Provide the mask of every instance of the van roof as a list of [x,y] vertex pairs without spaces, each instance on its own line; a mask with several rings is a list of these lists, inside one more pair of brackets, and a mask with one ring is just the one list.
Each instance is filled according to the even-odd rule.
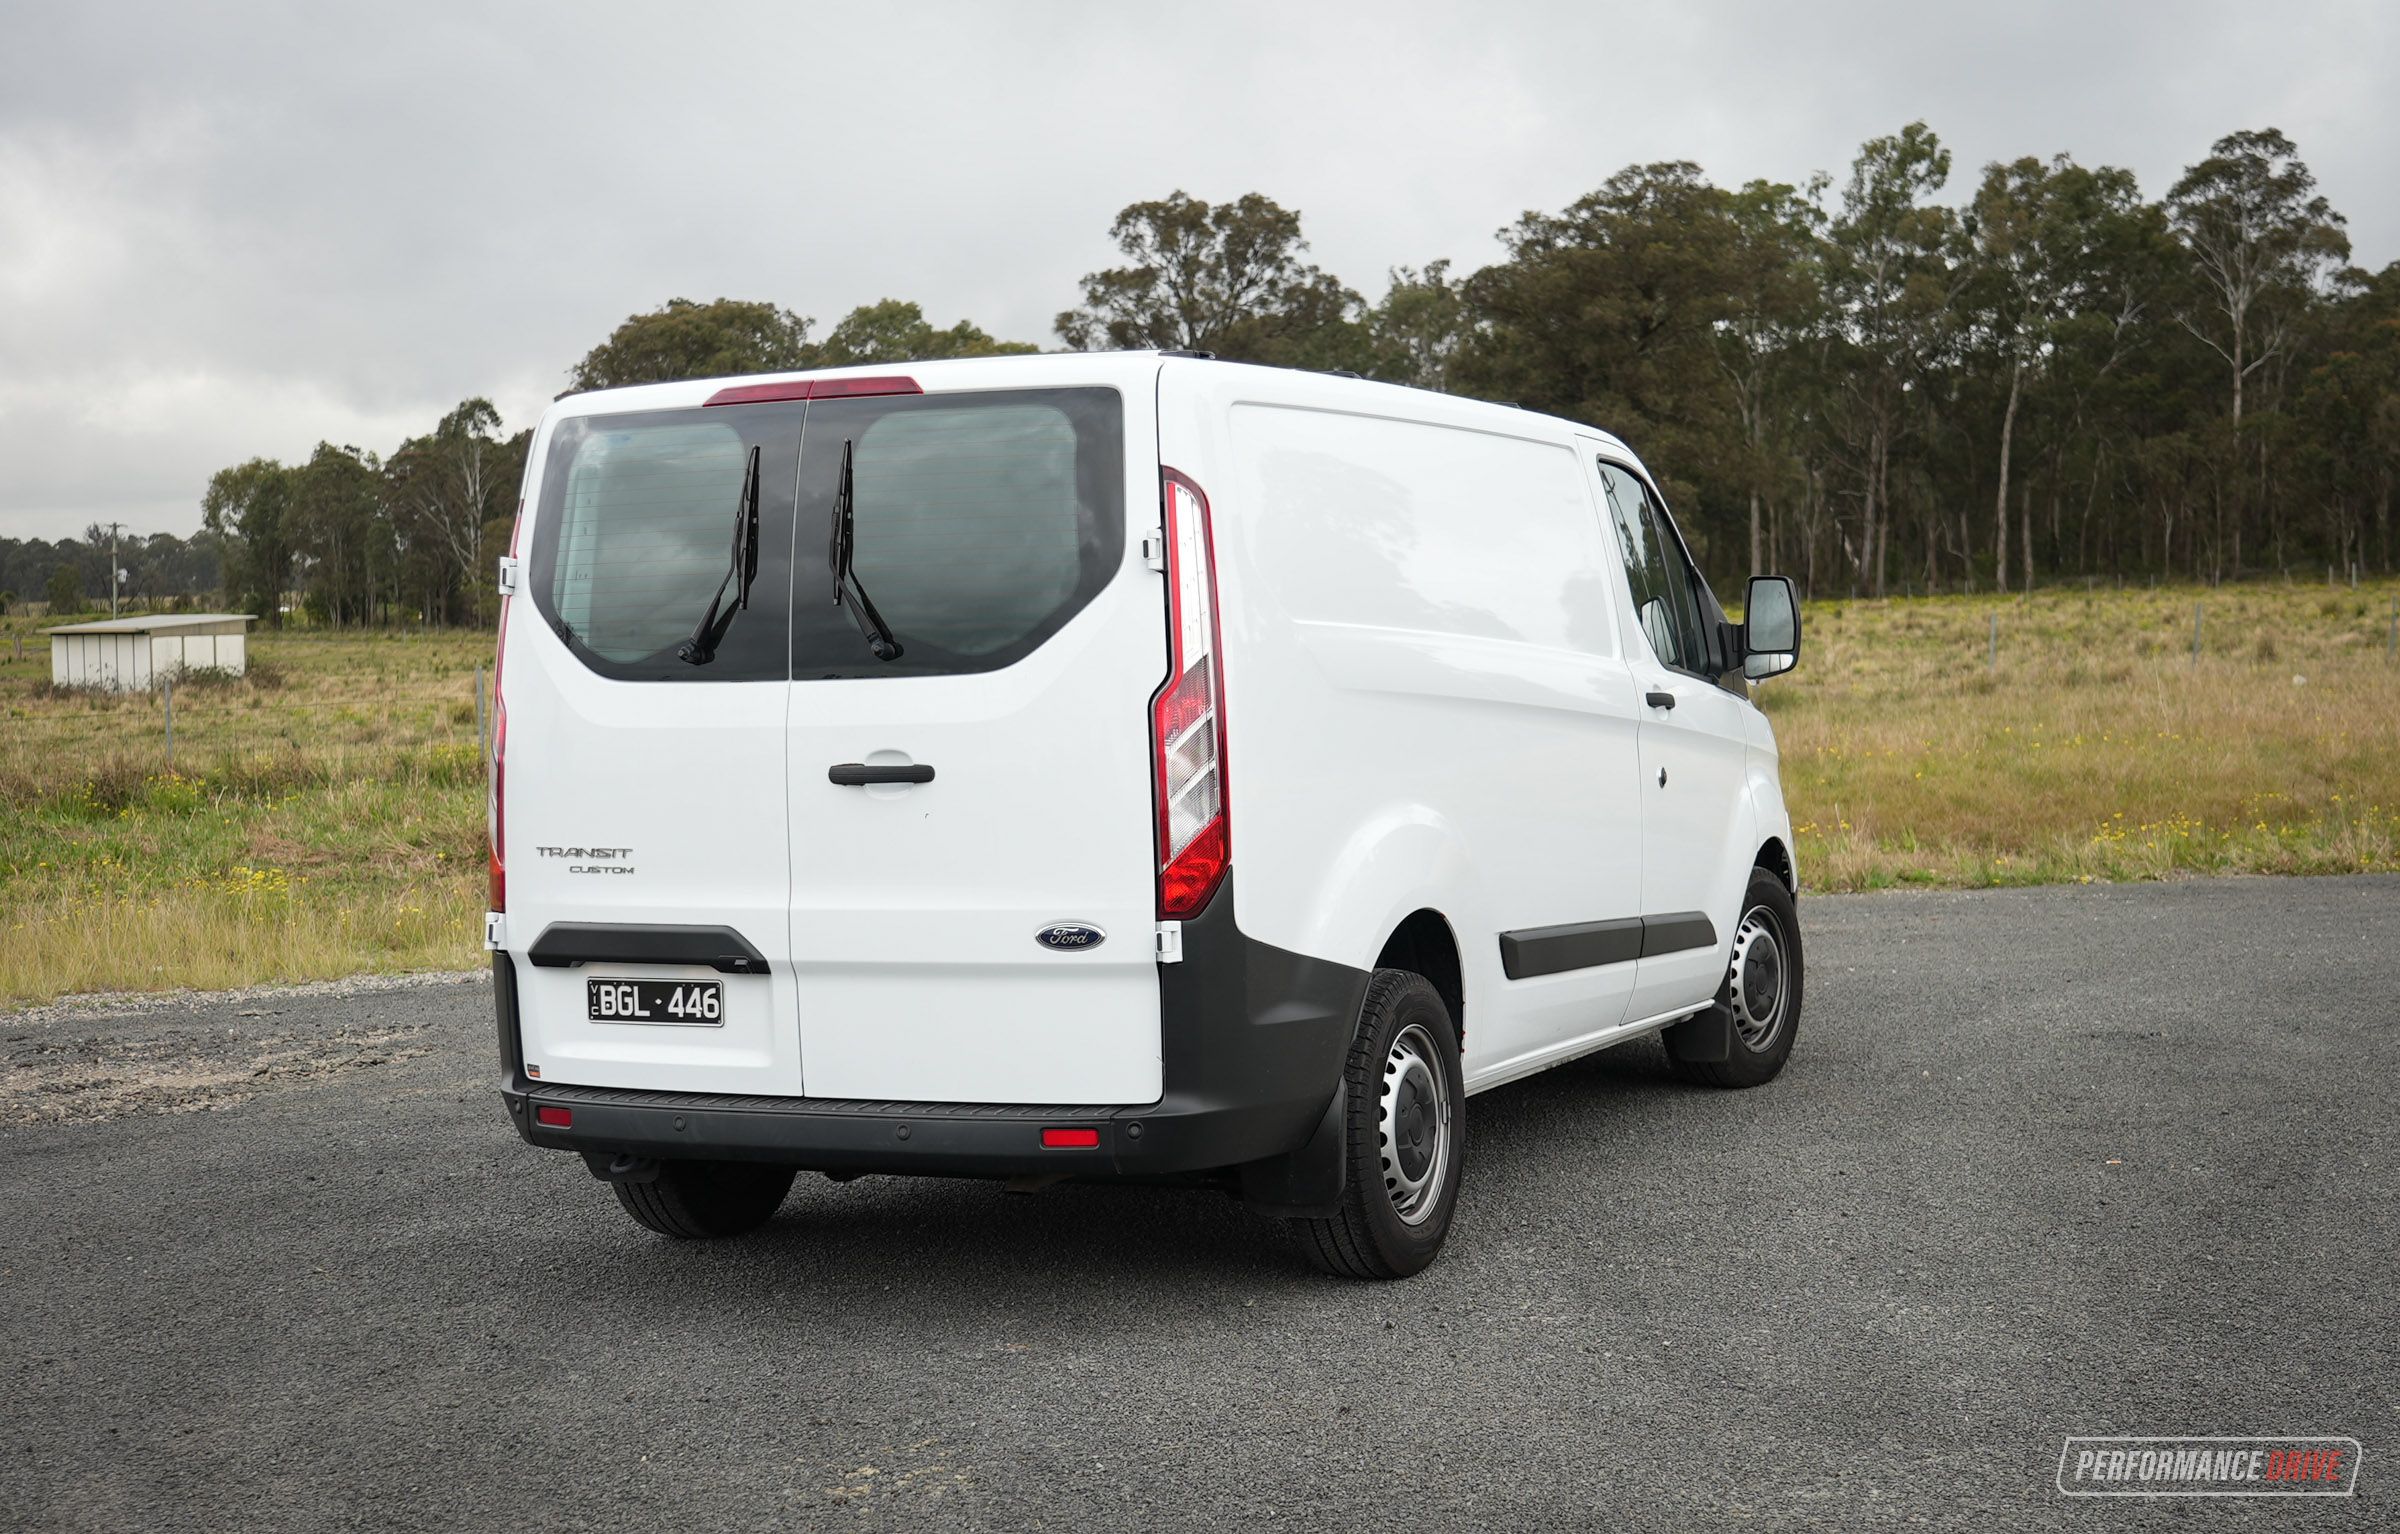
[[1007,380],[1056,387],[1079,383],[1110,384],[1133,391],[1149,385],[1162,367],[1204,369],[1255,381],[1261,396],[1324,408],[1358,407],[1362,396],[1409,397],[1456,422],[1523,436],[1533,422],[1599,436],[1622,450],[1622,440],[1600,428],[1516,406],[1343,374],[1207,357],[1192,351],[1155,350],[1062,352],[867,364],[634,385],[565,395],[551,405],[546,418],[697,407],[724,388],[821,378],[905,376],[930,392],[1005,385],[999,375],[1030,375]]

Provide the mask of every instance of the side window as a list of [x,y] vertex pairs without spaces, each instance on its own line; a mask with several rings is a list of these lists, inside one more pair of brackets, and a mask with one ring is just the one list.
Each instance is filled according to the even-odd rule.
[[1704,597],[1705,582],[1689,558],[1664,508],[1652,497],[1645,496],[1658,546],[1669,571],[1669,584],[1676,601],[1685,668],[1712,677],[1724,669],[1712,643],[1708,612],[1715,605]]
[[1706,666],[1689,566],[1671,532],[1663,527],[1656,509],[1638,476],[1602,459],[1599,468],[1612,524],[1625,565],[1636,618],[1658,660],[1667,665],[1698,672]]

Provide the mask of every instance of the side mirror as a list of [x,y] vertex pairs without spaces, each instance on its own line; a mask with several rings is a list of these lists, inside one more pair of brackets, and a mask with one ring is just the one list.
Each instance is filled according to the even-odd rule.
[[1761,576],[1749,580],[1741,635],[1743,672],[1747,679],[1759,680],[1789,671],[1796,665],[1801,642],[1801,626],[1795,586],[1789,578],[1778,576]]

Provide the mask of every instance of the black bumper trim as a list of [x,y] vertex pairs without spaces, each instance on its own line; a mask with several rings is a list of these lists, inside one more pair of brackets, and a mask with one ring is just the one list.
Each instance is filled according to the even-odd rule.
[[[661,1158],[766,1160],[826,1171],[879,1171],[992,1176],[1059,1173],[1083,1177],[1172,1175],[1229,1168],[1288,1154],[1309,1142],[1337,1088],[1369,974],[1248,939],[1235,928],[1230,879],[1199,916],[1184,923],[1183,962],[1160,966],[1163,1095],[1149,1104],[1045,1105],[880,1102],[602,1088],[529,1080],[515,1052],[515,986],[501,984],[505,1100],[519,1134],[536,1146]],[[1040,1145],[1041,1129],[1098,1128],[1095,1148],[1053,1149]],[[546,1105],[570,1110],[570,1126],[542,1126],[535,1111]]]
[[592,963],[689,965],[710,967],[722,973],[760,975],[768,973],[769,965],[754,945],[732,928],[720,925],[687,925],[556,922],[544,928],[526,952],[528,960],[536,966],[566,968]]

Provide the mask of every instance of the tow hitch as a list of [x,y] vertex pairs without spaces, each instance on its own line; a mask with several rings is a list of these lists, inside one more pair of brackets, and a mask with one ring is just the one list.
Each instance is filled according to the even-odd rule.
[[660,1163],[655,1159],[625,1153],[587,1152],[582,1156],[594,1178],[605,1182],[645,1184],[656,1181],[660,1171]]

